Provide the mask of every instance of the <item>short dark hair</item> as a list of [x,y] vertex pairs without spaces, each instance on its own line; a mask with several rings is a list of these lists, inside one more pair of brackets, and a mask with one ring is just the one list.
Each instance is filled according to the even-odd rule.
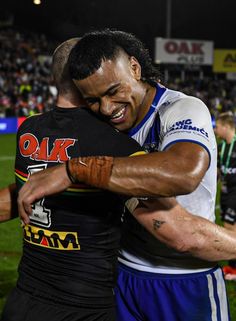
[[228,124],[231,128],[235,128],[235,118],[232,112],[227,112],[223,113],[219,114],[219,115],[216,120],[217,122],[218,120],[221,124],[225,125]]
[[71,51],[69,58],[69,67],[72,78],[78,80],[86,78],[98,70],[101,65],[102,61],[116,58],[121,49],[130,56],[135,56],[141,67],[141,78],[144,82],[148,82],[152,85],[160,80],[160,76],[159,71],[153,63],[148,50],[140,40],[132,34],[123,31],[111,29],[106,29],[90,32],[84,35]]
[[68,58],[70,53],[72,49],[79,40],[81,38],[72,38],[65,41],[58,46],[55,50],[52,57],[52,74],[54,81],[59,93],[62,94],[66,94],[71,91],[71,85],[73,85],[70,75],[69,71],[68,62]]

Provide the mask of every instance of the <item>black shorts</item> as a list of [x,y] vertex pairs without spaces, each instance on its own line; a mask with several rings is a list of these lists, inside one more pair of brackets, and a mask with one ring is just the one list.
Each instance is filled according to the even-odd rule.
[[116,321],[115,312],[115,307],[105,308],[93,308],[92,306],[88,308],[77,307],[73,307],[65,305],[55,303],[50,301],[42,300],[35,296],[31,294],[27,293],[16,287],[14,288],[9,296],[4,308],[0,321],[83,321]]
[[236,224],[236,193],[231,193],[227,195],[221,194],[221,217],[222,221],[233,225]]

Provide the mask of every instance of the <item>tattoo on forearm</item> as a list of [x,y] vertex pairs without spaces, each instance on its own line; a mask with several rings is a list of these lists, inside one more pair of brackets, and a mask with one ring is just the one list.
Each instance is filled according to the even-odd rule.
[[161,221],[159,220],[153,219],[153,226],[154,230],[156,230],[160,228],[162,224],[163,225],[165,222],[166,221]]

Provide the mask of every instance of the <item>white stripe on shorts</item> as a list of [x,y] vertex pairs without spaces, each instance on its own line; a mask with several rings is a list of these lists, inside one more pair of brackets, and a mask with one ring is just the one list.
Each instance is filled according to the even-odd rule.
[[[216,280],[217,288],[217,292],[219,303],[219,308],[221,317],[220,321],[229,321],[228,303],[227,302],[226,291],[225,284],[222,273],[221,269],[219,268],[214,272],[214,276]],[[211,305],[212,315],[212,321],[219,321],[217,318],[217,306],[214,295],[214,287],[213,283],[212,276],[213,275],[207,275],[208,282],[209,296]]]
[[215,276],[217,281],[217,291],[219,299],[220,305],[221,320],[224,321],[229,321],[229,320],[228,301],[227,301],[225,284],[222,273],[221,269],[219,267],[214,273]]
[[217,321],[217,311],[216,304],[214,296],[214,291],[212,277],[209,273],[209,275],[207,275],[208,283],[209,297],[211,305],[212,317],[212,321]]

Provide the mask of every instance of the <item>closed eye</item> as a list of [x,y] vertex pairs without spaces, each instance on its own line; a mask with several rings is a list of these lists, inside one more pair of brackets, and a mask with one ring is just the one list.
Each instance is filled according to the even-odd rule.
[[87,104],[91,106],[92,105],[99,102],[99,99],[97,98],[87,98],[85,99],[87,103]]

